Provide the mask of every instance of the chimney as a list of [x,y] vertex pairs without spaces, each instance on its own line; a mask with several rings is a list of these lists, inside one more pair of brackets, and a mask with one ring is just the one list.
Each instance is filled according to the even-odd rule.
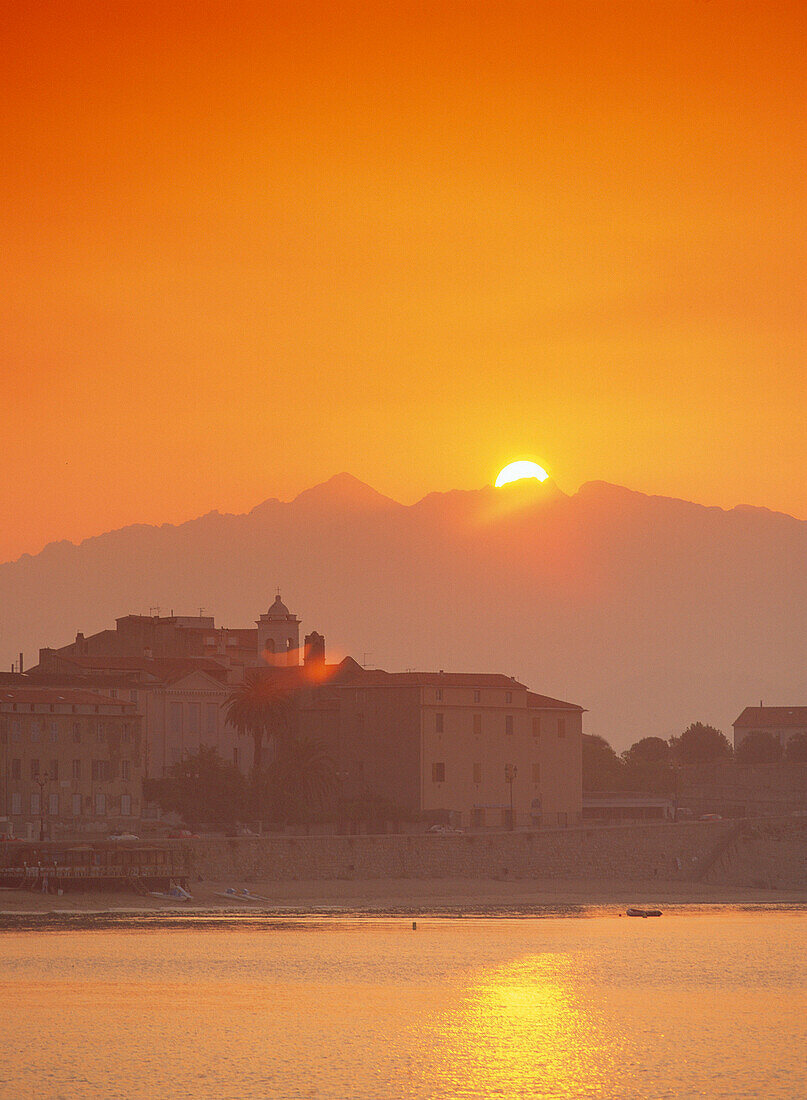
[[20,651],[19,658],[19,672],[22,673],[24,672],[23,655],[22,651],[21,653]]
[[325,641],[324,636],[315,631],[305,636],[304,643],[304,664],[309,667],[318,667],[323,668],[325,664]]

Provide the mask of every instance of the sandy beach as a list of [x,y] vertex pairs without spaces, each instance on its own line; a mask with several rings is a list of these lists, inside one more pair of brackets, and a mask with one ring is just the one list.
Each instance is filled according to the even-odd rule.
[[[264,882],[205,881],[188,884],[193,901],[178,905],[177,901],[122,891],[66,892],[62,895],[3,889],[0,898],[0,914],[67,912],[111,912],[122,910],[233,909],[272,913],[344,912],[368,915],[390,913],[419,915],[431,913],[492,915],[510,913],[528,915],[542,910],[614,907],[619,912],[632,905],[803,905],[807,908],[807,890],[772,890],[684,882],[646,881],[598,881],[578,879],[526,880],[511,881],[472,879],[377,879],[369,880],[270,881]],[[257,903],[218,896],[228,890],[251,893],[267,900]]]

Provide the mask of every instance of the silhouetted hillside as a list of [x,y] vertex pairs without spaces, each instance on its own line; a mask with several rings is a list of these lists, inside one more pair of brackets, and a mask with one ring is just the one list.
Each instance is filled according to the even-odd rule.
[[697,719],[725,728],[749,702],[804,702],[803,636],[807,613],[807,523],[762,509],[739,507],[728,512],[594,482],[567,497],[551,483],[522,482],[500,489],[431,494],[410,508],[392,501],[344,473],[286,503],[270,499],[243,516],[211,513],[179,526],[133,526],[73,545],[63,542],[0,567],[0,654],[6,669],[21,648],[32,665],[40,646],[66,644],[81,629],[85,634],[112,625],[116,616],[160,606],[163,612],[196,613],[201,606],[223,626],[250,625],[271,602],[277,584],[306,627],[324,632],[331,654],[348,653],[385,667],[500,671],[513,674],[539,691],[573,700],[588,708],[587,731],[605,735],[621,748],[644,734],[669,735]]

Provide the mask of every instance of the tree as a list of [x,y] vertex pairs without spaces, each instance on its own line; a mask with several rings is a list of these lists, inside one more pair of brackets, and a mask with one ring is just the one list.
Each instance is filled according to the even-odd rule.
[[621,755],[628,766],[649,764],[668,763],[670,756],[670,746],[668,742],[658,737],[650,736],[641,739],[635,743]]
[[202,746],[198,753],[186,756],[182,761],[172,766],[166,778],[146,780],[143,793],[147,799],[158,802],[162,810],[177,813],[187,825],[194,827],[201,824],[210,824],[228,829],[246,816],[248,790],[245,779],[238,768],[222,759],[214,748]]
[[598,735],[583,735],[582,760],[583,789],[587,791],[603,791],[621,789],[624,785],[624,765],[608,742]]
[[742,740],[735,751],[735,758],[738,763],[745,764],[765,764],[778,762],[783,757],[783,748],[778,738],[769,732],[765,731],[752,731]]
[[294,686],[285,674],[268,674],[263,670],[254,670],[246,673],[244,680],[228,699],[226,705],[226,719],[241,735],[249,735],[253,741],[253,759],[252,770],[253,780],[259,781],[263,768],[263,750],[265,743],[272,739],[277,743],[293,735],[296,715]]
[[675,753],[680,763],[687,764],[706,764],[729,760],[731,756],[731,746],[723,733],[715,727],[698,722],[690,725],[675,742]]
[[286,819],[307,820],[323,806],[329,794],[333,793],[336,783],[335,764],[323,743],[317,740],[295,738],[288,738],[280,744],[276,758],[267,770],[269,792],[273,803],[282,818]]
[[641,739],[622,754],[625,768],[626,783],[629,789],[660,794],[672,792],[675,788],[675,779],[671,763],[671,752],[669,743],[661,738],[652,736]]
[[797,763],[807,763],[807,733],[802,732],[794,735],[787,742],[785,753],[785,758],[788,762]]

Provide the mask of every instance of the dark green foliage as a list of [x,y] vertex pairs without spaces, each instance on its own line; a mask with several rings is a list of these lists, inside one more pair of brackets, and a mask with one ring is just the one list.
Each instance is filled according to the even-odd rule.
[[735,751],[735,760],[741,764],[760,764],[775,763],[781,760],[783,755],[783,748],[778,738],[766,731],[752,731],[741,742]]
[[637,766],[649,764],[668,763],[670,758],[670,746],[668,742],[659,737],[649,736],[639,740],[623,753],[623,759],[628,766]]
[[168,777],[148,780],[144,785],[144,794],[147,799],[158,803],[163,811],[177,813],[190,828],[203,824],[228,829],[248,817],[248,789],[246,779],[235,766],[223,760],[215,749],[202,746],[197,754],[191,755],[172,767]]
[[691,725],[676,739],[671,739],[671,747],[678,762],[684,764],[705,764],[730,761],[732,753],[731,746],[723,733],[714,727],[699,722]]
[[278,742],[275,758],[258,781],[258,805],[268,807],[271,820],[297,823],[309,821],[323,808],[336,785],[335,764],[320,741],[295,738],[287,738]]
[[296,723],[295,691],[287,676],[266,675],[263,669],[247,672],[243,681],[228,699],[226,713],[227,722],[235,728],[238,733],[250,736],[253,741],[253,778],[260,777],[263,766],[263,747],[272,738],[277,743],[294,735]]
[[595,792],[625,789],[625,768],[623,762],[606,740],[598,735],[583,735],[582,756],[583,790]]

